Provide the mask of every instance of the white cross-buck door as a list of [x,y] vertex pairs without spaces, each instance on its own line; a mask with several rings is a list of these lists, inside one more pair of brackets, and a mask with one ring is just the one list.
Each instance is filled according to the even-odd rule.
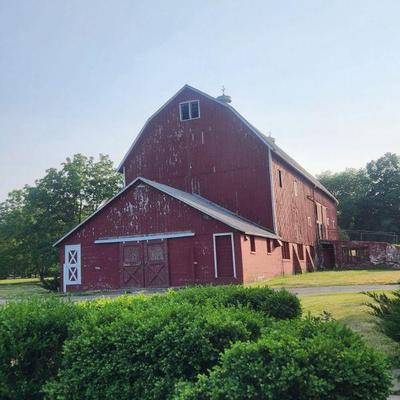
[[65,248],[64,278],[64,291],[66,291],[66,285],[77,285],[81,284],[81,248],[80,243],[76,245],[66,245]]

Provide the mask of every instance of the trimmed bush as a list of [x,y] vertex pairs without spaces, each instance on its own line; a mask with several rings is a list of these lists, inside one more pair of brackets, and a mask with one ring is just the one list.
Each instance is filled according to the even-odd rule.
[[305,321],[293,321],[289,323],[276,323],[259,341],[252,343],[236,343],[221,356],[220,363],[212,369],[208,375],[200,375],[196,383],[181,382],[176,385],[175,400],[220,400],[224,399],[237,400],[249,399],[256,400],[266,399],[271,400],[386,400],[389,394],[391,379],[388,366],[382,356],[364,344],[360,337],[344,327],[333,322],[324,323],[310,319]]
[[224,286],[200,286],[167,292],[169,297],[178,301],[186,300],[193,304],[201,304],[212,303],[227,306],[235,306],[240,305],[248,307],[253,310],[263,313],[264,315],[278,319],[292,319],[301,317],[301,307],[299,299],[294,295],[285,290],[273,290],[267,287],[245,287],[237,285],[228,285]]
[[141,300],[134,302],[127,300],[103,303],[98,309],[91,305],[87,306],[90,310],[82,321],[77,322],[70,339],[65,342],[63,365],[56,380],[46,385],[45,390],[49,399],[120,399],[164,399],[169,398],[176,382],[180,380],[192,380],[200,373],[205,372],[218,362],[219,354],[237,340],[250,341],[258,338],[262,329],[268,322],[265,318],[245,308],[221,308],[214,305],[194,306],[188,303],[168,302],[157,296],[148,300]]
[[380,294],[372,292],[366,294],[375,301],[367,305],[371,308],[371,314],[377,317],[379,326],[383,332],[385,334],[396,342],[400,342],[400,291],[393,291],[390,296],[390,297],[383,293]]
[[0,308],[0,398],[4,400],[13,400],[38,399],[42,398],[41,389],[43,384],[50,378],[56,375],[62,358],[62,348],[64,341],[68,335],[68,327],[79,315],[79,311],[72,303],[61,301],[56,298],[37,299],[8,303]]

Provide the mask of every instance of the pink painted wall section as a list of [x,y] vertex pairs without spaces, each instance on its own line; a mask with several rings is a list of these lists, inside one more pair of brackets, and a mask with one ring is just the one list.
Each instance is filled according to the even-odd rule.
[[[314,266],[312,258],[312,253],[309,246],[303,246],[303,260],[300,259],[301,255],[299,254],[297,244],[289,243],[290,259],[283,259],[282,254],[282,249],[276,241],[271,241],[271,252],[268,252],[266,239],[262,238],[255,238],[255,242],[256,252],[251,252],[250,241],[248,236],[241,235],[241,245],[243,269],[243,281],[247,283],[262,281],[276,276],[285,275],[291,275],[295,273],[305,273],[314,270]],[[299,267],[296,269],[296,262]]]
[[249,236],[246,241],[245,235],[241,235],[241,246],[243,269],[243,281],[247,283],[260,281],[283,274],[283,267],[281,250],[279,246],[273,247],[271,253],[267,253],[267,248],[266,239],[255,237],[255,242],[256,252],[251,252]]
[[[273,228],[268,156],[266,147],[235,114],[222,105],[192,90],[187,88],[162,110],[146,127],[136,145],[127,158],[124,164],[127,184],[140,176],[192,193],[196,193],[265,227]],[[195,120],[180,121],[179,106],[180,101],[199,100],[201,117]]]
[[[233,230],[219,222],[214,220],[181,202],[154,189],[147,185],[141,183],[133,186],[116,199],[64,241],[60,247],[60,265],[64,264],[64,244],[81,244],[82,258],[82,283],[79,287],[69,286],[69,290],[108,289],[120,287],[120,244],[93,244],[97,238],[181,231],[195,231],[195,236],[190,238],[168,239],[170,282],[172,286],[200,283],[217,283],[234,282],[238,283],[242,276],[241,272],[237,279],[219,280],[214,279],[213,243],[212,238],[213,233],[221,233]],[[238,259],[240,259],[240,245],[236,249]]]

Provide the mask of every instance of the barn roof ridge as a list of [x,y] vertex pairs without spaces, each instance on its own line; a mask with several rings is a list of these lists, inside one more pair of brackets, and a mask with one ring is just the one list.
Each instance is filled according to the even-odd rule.
[[318,188],[330,197],[337,203],[339,202],[331,192],[320,182],[282,149],[272,140],[255,127],[232,106],[225,102],[221,101],[214,97],[202,91],[187,84],[186,84],[180,89],[155,112],[148,118],[119,165],[117,170],[122,173],[122,166],[133,149],[150,121],[157,115],[185,89],[189,89],[227,108],[237,116],[268,148],[279,157]]
[[143,177],[138,177],[103,204],[89,216],[53,244],[54,248],[95,216],[109,204],[129,189],[136,183],[140,181],[176,199],[222,223],[230,227],[246,234],[280,240],[279,236],[265,228],[243,217],[238,215],[207,199],[199,195],[192,194],[148,179]]

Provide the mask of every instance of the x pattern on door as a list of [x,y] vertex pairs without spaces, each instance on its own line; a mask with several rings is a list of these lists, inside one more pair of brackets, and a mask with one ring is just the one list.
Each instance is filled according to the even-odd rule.
[[141,242],[133,244],[124,244],[122,250],[122,285],[125,287],[165,287],[169,286],[169,273],[168,268],[167,245],[167,241],[160,241],[158,242],[152,241],[150,242]]
[[65,245],[65,265],[64,276],[65,284],[69,285],[72,284],[81,284],[81,252],[80,245]]

